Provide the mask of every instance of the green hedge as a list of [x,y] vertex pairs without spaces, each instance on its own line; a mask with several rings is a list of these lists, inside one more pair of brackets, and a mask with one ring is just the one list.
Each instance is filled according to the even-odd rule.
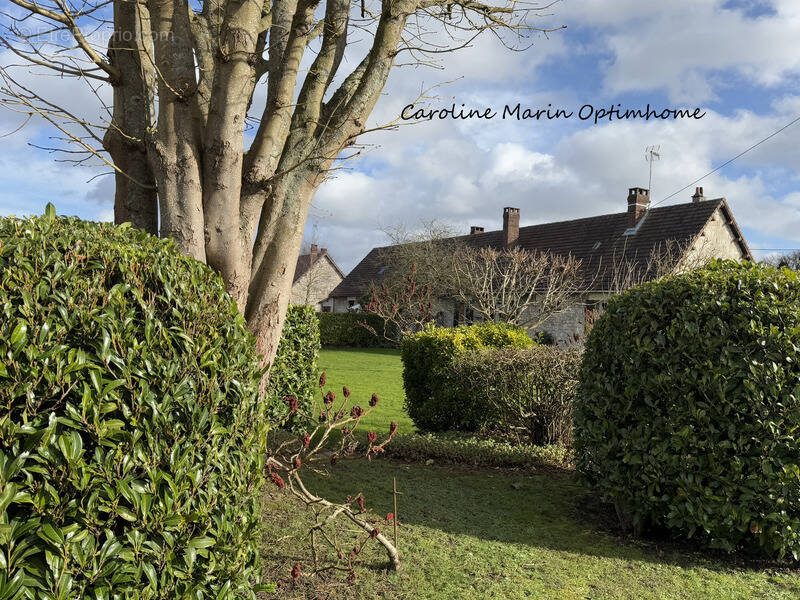
[[562,468],[568,466],[571,459],[570,451],[562,445],[542,445],[522,444],[449,432],[445,433],[408,434],[396,436],[386,447],[386,455],[393,458],[421,462],[432,461],[483,467],[517,468],[557,467]]
[[581,375],[581,391],[575,413],[576,461],[578,468],[605,498],[616,503],[624,522],[635,527],[660,524],[684,535],[698,537],[711,546],[727,549],[750,546],[771,555],[800,555],[800,282],[797,273],[761,265],[717,261],[705,269],[643,285],[612,299],[587,339]]
[[318,372],[317,365],[320,348],[320,340],[318,323],[314,307],[299,305],[289,305],[276,356],[270,371],[268,394],[268,414],[271,420],[278,421],[286,416],[286,406],[283,400],[286,396],[294,396],[298,398],[302,412],[309,413],[318,392]]
[[257,392],[260,375],[254,341],[221,279],[206,266],[179,253],[174,244],[130,228],[57,218],[51,205],[44,217],[26,219],[0,218],[0,539],[0,597],[39,599],[255,598],[254,586],[260,578],[258,560],[262,475],[267,423]]
[[392,340],[396,339],[395,330],[391,324],[387,324],[382,318],[374,314],[361,312],[331,313],[322,313],[317,313],[319,323],[320,339],[323,346],[344,347],[389,347],[395,345]]
[[459,430],[473,430],[475,426],[475,417],[463,402],[452,373],[451,362],[456,356],[468,351],[490,347],[529,347],[535,344],[523,329],[504,324],[489,323],[449,328],[439,328],[429,327],[419,332],[405,335],[400,344],[403,366],[403,378],[406,397],[406,409],[418,429],[432,431]]
[[576,346],[562,347],[537,345],[529,348],[486,348],[458,354],[451,363],[450,372],[455,394],[459,399],[462,417],[462,428],[472,431],[490,431],[535,445],[559,444],[570,446],[572,442],[572,416],[582,355],[582,349]]

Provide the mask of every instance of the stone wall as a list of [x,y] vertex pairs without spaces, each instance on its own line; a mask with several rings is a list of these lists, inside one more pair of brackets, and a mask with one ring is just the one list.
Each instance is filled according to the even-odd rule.
[[582,337],[584,333],[585,311],[585,300],[581,298],[564,310],[553,315],[540,326],[530,329],[529,332],[533,337],[537,332],[546,332],[552,335],[554,339],[557,343],[571,342],[575,340],[575,336]]

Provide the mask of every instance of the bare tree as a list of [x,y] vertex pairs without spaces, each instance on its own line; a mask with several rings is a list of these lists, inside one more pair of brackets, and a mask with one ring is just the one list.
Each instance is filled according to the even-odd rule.
[[379,285],[371,284],[365,310],[382,318],[384,323],[384,332],[372,331],[396,343],[403,334],[418,331],[434,321],[433,302],[437,300],[433,295],[430,285],[418,283],[416,265],[412,264],[408,273],[401,282],[393,282],[391,287],[385,283]]
[[601,265],[598,271],[598,280],[604,283],[604,291],[613,294],[620,293],[636,285],[649,281],[657,280],[665,276],[693,270],[701,267],[708,263],[715,255],[714,248],[701,242],[693,244],[676,240],[668,240],[664,243],[655,245],[647,256],[642,259],[635,255],[628,256],[624,254],[614,256],[607,266]]
[[[329,173],[350,156],[345,150],[355,145],[393,67],[401,55],[414,64],[426,64],[442,52],[463,48],[482,31],[492,33],[516,49],[534,28],[528,22],[546,7],[513,0],[363,0],[354,6],[348,0],[278,0],[11,0],[0,24],[0,44],[21,63],[0,68],[2,103],[8,108],[47,120],[56,130],[68,155],[78,162],[90,155],[113,169],[116,178],[115,221],[174,238],[183,252],[217,269],[258,340],[258,351],[270,362],[279,340],[306,218],[313,195]],[[98,97],[106,117],[92,124],[21,76],[32,68],[84,82]],[[363,53],[347,46],[357,37]],[[102,103],[109,85],[113,93],[109,104]],[[355,65],[347,74],[340,70],[348,64]]]
[[785,254],[777,254],[766,257],[765,262],[776,267],[788,267],[788,268],[796,271],[800,271],[800,250]]
[[449,293],[452,286],[452,273],[450,264],[452,257],[464,251],[466,246],[462,239],[458,237],[456,229],[451,225],[438,219],[421,219],[415,227],[411,228],[403,224],[396,224],[384,227],[382,230],[392,244],[379,251],[379,258],[385,270],[380,283],[391,291],[398,292],[406,288],[408,277],[413,269],[415,282],[421,286],[427,286],[434,298],[445,298]]
[[398,323],[401,332],[412,331],[435,319],[433,311],[419,309],[445,300],[477,313],[483,320],[499,320],[525,327],[536,327],[574,301],[575,296],[586,288],[580,261],[543,252],[512,249],[477,248],[470,245],[468,236],[457,236],[452,226],[435,219],[421,222],[412,230],[401,224],[383,229],[393,244],[379,253],[386,272],[379,284],[373,285],[368,309]]
[[574,303],[576,296],[587,289],[581,262],[570,255],[566,257],[550,253],[513,248],[500,250],[488,248],[466,248],[450,261],[453,278],[452,295],[487,321],[503,321],[527,328],[536,328],[553,315]]

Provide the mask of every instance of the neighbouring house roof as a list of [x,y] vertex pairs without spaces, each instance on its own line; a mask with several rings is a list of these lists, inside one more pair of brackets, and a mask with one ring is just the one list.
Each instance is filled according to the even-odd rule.
[[[611,265],[621,260],[644,264],[650,259],[653,250],[671,243],[679,243],[681,248],[687,248],[706,226],[716,210],[720,209],[744,257],[752,260],[752,255],[725,199],[716,199],[650,208],[633,233],[627,234],[629,224],[627,212],[521,227],[516,246],[531,251],[549,252],[564,256],[571,255],[582,262],[587,277],[594,281],[592,287],[596,292],[610,289],[608,277],[603,275],[602,265]],[[384,248],[373,248],[367,255],[333,291],[331,297],[358,297],[367,291],[370,283],[380,281],[382,276]],[[499,230],[454,238],[475,247],[503,248],[503,230]]]
[[324,258],[326,258],[343,279],[345,275],[332,258],[326,249],[322,249],[315,254],[302,254],[298,256],[293,280],[293,284],[303,277],[311,268],[315,264]]

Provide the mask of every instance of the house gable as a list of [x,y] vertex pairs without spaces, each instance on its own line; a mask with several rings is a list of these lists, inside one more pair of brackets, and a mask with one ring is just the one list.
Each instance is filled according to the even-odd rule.
[[318,253],[306,254],[299,256],[292,286],[290,303],[295,304],[306,304],[314,306],[320,311],[321,305],[329,296],[331,292],[345,277],[341,270],[325,249]]

